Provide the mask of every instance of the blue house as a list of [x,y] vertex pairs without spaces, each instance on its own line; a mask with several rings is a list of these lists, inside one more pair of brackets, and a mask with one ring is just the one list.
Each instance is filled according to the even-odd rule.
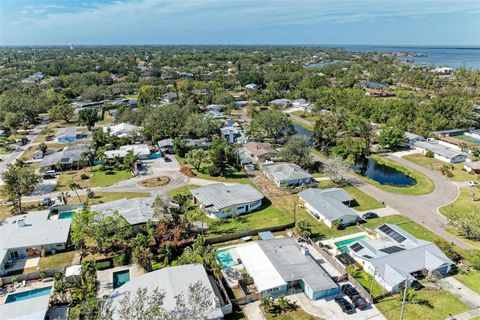
[[58,129],[56,135],[56,139],[58,143],[68,143],[76,141],[79,134],[74,127],[70,127],[66,128],[62,128]]

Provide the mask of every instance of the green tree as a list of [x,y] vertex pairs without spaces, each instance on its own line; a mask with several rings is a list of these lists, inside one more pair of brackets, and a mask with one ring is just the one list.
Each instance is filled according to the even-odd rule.
[[50,107],[49,114],[51,118],[58,120],[64,120],[68,124],[73,117],[74,115],[74,110],[71,106],[67,105],[56,105],[51,108]]
[[90,131],[97,121],[98,120],[97,111],[96,109],[90,108],[84,108],[79,111],[78,115],[79,119],[79,123],[82,125],[86,125],[89,131]]
[[72,180],[69,184],[69,188],[75,193],[78,199],[80,204],[82,203],[81,199],[78,193],[78,190],[81,190],[82,188],[79,184],[73,181]]
[[276,141],[282,136],[290,134],[294,132],[293,126],[292,124],[286,115],[279,111],[271,110],[267,110],[269,111],[260,112],[254,115],[250,125],[250,134],[256,139],[262,140],[270,138]]
[[22,197],[31,194],[34,190],[36,186],[41,180],[40,176],[36,175],[31,167],[27,166],[23,161],[18,160],[13,164],[9,164],[6,169],[1,175],[2,179],[5,184],[3,193],[6,195],[7,201],[11,202],[14,210],[18,214],[23,214]]
[[404,131],[397,127],[387,127],[383,129],[382,130],[379,137],[379,142],[382,147],[383,148],[396,149],[400,147],[405,143],[407,142],[407,138]]
[[20,112],[16,113],[12,112],[6,112],[4,116],[3,126],[10,129],[13,133],[14,132],[22,126],[25,125],[26,121],[25,114],[24,114]]
[[71,197],[69,193],[67,192],[61,192],[57,195],[57,199],[63,203],[65,205],[69,204],[68,203],[68,199]]
[[138,103],[140,107],[144,107],[151,104],[152,103],[158,98],[158,91],[154,86],[150,85],[145,85],[141,87],[140,87],[138,95]]
[[311,224],[307,221],[303,219],[301,219],[296,223],[295,230],[297,234],[301,237],[305,238],[309,238],[312,234],[312,229]]
[[186,162],[192,166],[198,171],[199,171],[203,163],[208,162],[208,158],[209,154],[208,151],[206,151],[202,149],[193,149],[195,150],[191,150],[185,155]]
[[291,136],[287,142],[284,146],[280,151],[279,155],[283,161],[292,162],[300,166],[305,169],[311,168],[313,162],[312,157],[310,153],[309,146],[305,137],[301,136]]
[[209,151],[211,165],[207,169],[207,173],[213,176],[227,176],[231,170],[239,169],[238,160],[238,154],[237,150],[230,145],[223,139],[216,137],[214,137],[212,144]]
[[174,255],[174,253],[171,245],[169,241],[166,241],[158,250],[158,258],[161,259],[164,265],[165,266],[169,266],[171,262]]
[[125,168],[131,172],[134,172],[135,168],[135,165],[138,160],[138,156],[134,155],[132,150],[129,150],[126,155],[123,159],[123,164]]
[[48,148],[48,146],[44,143],[40,143],[42,144],[38,145],[38,150],[42,152],[42,153],[44,157]]

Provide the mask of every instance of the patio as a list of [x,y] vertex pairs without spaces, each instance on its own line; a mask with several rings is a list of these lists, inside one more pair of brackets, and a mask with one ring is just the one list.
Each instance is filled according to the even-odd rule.
[[144,273],[141,269],[140,269],[134,264],[131,265],[123,266],[105,270],[97,271],[97,276],[98,288],[97,297],[102,298],[110,295],[114,291],[113,284],[113,273],[118,271],[129,270],[130,274],[130,280]]
[[[39,256],[35,256],[33,257],[29,257],[25,259],[20,259],[15,261],[13,265],[10,267],[5,269],[7,273],[22,270],[33,268],[37,269],[38,263],[39,265],[40,258]],[[35,271],[37,270],[32,270]]]

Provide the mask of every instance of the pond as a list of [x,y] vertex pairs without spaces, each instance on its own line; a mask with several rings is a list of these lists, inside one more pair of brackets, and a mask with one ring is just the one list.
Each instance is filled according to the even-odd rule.
[[306,136],[307,142],[311,147],[313,144],[313,139],[314,133],[311,131],[297,124],[293,123],[292,124],[296,135]]
[[365,176],[377,182],[382,185],[389,185],[399,187],[408,187],[417,184],[415,179],[392,167],[379,163],[375,160],[371,158],[358,158],[352,168],[357,173],[363,176]]

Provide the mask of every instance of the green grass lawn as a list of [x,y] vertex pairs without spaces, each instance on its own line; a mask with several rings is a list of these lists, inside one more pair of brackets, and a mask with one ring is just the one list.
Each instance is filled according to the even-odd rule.
[[296,111],[292,112],[292,114],[306,120],[314,123],[316,121],[317,117],[310,112],[306,112],[302,111],[298,110],[300,111]]
[[195,185],[191,185],[189,184],[175,189],[173,189],[167,192],[168,196],[172,197],[178,194],[189,194],[189,191],[195,189],[199,187],[200,186]]
[[310,131],[313,131],[314,129],[313,125],[308,125],[302,122],[298,121],[295,119],[291,117],[289,117],[290,121],[295,124],[299,125],[301,127]]
[[359,189],[353,186],[349,186],[344,188],[350,195],[354,200],[351,207],[358,211],[374,210],[375,209],[383,208],[383,206],[379,201],[372,197],[368,195]]
[[206,217],[205,222],[208,224],[209,228],[207,232],[207,237],[213,237],[238,232],[283,225],[293,222],[293,219],[276,207],[266,198],[264,198],[262,206],[260,210],[247,214],[239,216],[237,219],[232,218],[222,219],[213,219]]
[[399,187],[386,185],[382,185],[375,181],[367,177],[362,176],[358,174],[354,174],[361,179],[385,191],[394,193],[416,195],[421,195],[431,193],[434,189],[434,185],[433,181],[423,174],[415,170],[409,169],[383,157],[376,155],[370,156],[379,163],[389,166],[410,176],[416,180],[416,184],[412,186],[408,187]]
[[[112,170],[101,170],[99,166],[93,167],[93,172],[89,169],[63,172],[58,178],[56,191],[70,191],[69,184],[73,181],[75,182],[84,188],[95,187],[102,187],[109,186],[116,183],[133,177],[132,173],[129,171],[110,169]],[[90,178],[84,180],[80,178],[82,174],[86,174]]]
[[422,154],[413,154],[409,155],[403,157],[403,158],[433,171],[439,171],[439,169],[445,165],[449,165],[449,171],[454,175],[448,179],[455,181],[460,181],[460,182],[464,181],[477,180],[478,174],[468,172],[463,170],[463,164],[461,163],[452,164],[448,164],[440,160],[432,158],[429,158]]
[[[450,314],[455,315],[466,311],[470,309],[469,307],[457,298],[447,291],[422,289],[418,292],[420,298],[427,299],[431,306],[416,304],[406,304],[404,311],[404,319],[410,319],[435,320],[448,318]],[[400,318],[401,306],[401,302],[398,298],[399,294],[393,295],[395,296],[388,297],[377,303],[375,305],[388,320],[396,320]]]
[[385,291],[374,279],[372,282],[372,276],[368,274],[362,269],[357,271],[355,278],[373,297],[376,297],[382,295]]
[[64,266],[70,266],[72,262],[75,252],[76,251],[69,251],[67,252],[63,252],[57,253],[53,255],[49,255],[45,257],[41,257],[38,266],[41,270],[52,269]]
[[470,271],[472,272],[464,273],[460,273],[454,276],[457,280],[461,282],[469,288],[474,291],[478,294],[480,294],[480,271]]
[[281,314],[277,314],[267,313],[263,312],[263,313],[267,320],[319,320],[321,319],[313,316],[312,316],[301,309],[301,307],[297,307],[297,309],[295,310],[279,313]]

